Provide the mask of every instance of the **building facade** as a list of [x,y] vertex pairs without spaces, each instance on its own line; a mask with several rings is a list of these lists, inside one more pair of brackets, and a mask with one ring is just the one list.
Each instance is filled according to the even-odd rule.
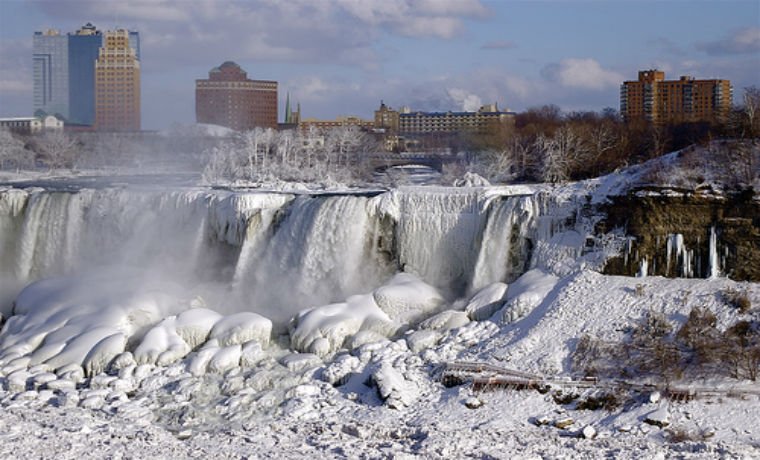
[[627,81],[622,84],[620,90],[620,112],[626,122],[638,120],[659,124],[689,122],[719,122],[725,120],[730,112],[733,98],[730,80],[713,79],[709,80],[697,80],[689,76],[683,76],[678,80],[665,80],[665,73],[655,69],[638,72],[638,81]]
[[137,52],[130,44],[130,32],[123,29],[103,33],[103,43],[99,50],[98,57],[95,63],[95,129],[99,131],[139,131],[141,126],[140,87],[140,62],[137,57]]
[[442,133],[450,134],[467,132],[478,133],[485,133],[500,126],[514,122],[515,112],[501,111],[496,104],[483,105],[477,112],[433,112],[413,111],[405,107],[398,111],[393,110],[381,102],[381,106],[375,113],[375,129],[383,129],[390,133],[402,135],[422,135]]
[[278,129],[278,106],[277,81],[254,80],[248,79],[247,74],[239,65],[231,61],[227,61],[220,66],[212,69],[209,73],[209,78],[196,80],[196,122],[223,126],[240,131],[252,130],[256,127]]
[[68,37],[57,30],[52,29],[41,32],[35,32],[33,38],[33,110],[35,114],[57,114],[63,117],[69,117],[69,80]]
[[333,120],[326,120],[311,118],[301,120],[298,124],[299,129],[306,130],[313,128],[320,130],[328,130],[337,128],[354,126],[360,129],[367,131],[373,130],[375,125],[373,120],[367,120],[354,116],[340,116]]
[[95,63],[98,58],[100,49],[102,45],[102,34],[92,24],[88,23],[73,34],[68,34],[69,99],[69,111],[67,120],[69,124],[84,125],[93,125],[95,121]]
[[64,122],[52,115],[42,117],[22,117],[0,118],[0,129],[5,129],[22,134],[32,134],[44,131],[62,131],[64,128]]

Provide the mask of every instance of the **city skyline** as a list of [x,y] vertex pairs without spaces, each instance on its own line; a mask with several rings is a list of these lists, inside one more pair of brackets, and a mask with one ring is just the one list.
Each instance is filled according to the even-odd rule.
[[32,115],[32,38],[34,31],[55,28],[65,34],[89,22],[104,30],[123,27],[140,32],[142,44],[143,129],[164,129],[175,123],[194,123],[194,81],[207,75],[208,69],[226,60],[235,61],[248,71],[249,78],[280,82],[279,119],[283,119],[286,94],[302,105],[303,116],[330,119],[343,114],[369,118],[381,100],[396,108],[406,104],[416,110],[476,110],[482,104],[495,103],[514,111],[552,103],[567,111],[619,108],[619,88],[623,81],[636,79],[637,70],[659,68],[674,78],[684,75],[731,80],[737,102],[745,86],[760,84],[760,5],[755,1],[671,2],[622,1],[606,2],[496,2],[468,0],[269,2],[194,1],[108,2],[63,0],[54,2],[6,0],[0,4],[0,116]]

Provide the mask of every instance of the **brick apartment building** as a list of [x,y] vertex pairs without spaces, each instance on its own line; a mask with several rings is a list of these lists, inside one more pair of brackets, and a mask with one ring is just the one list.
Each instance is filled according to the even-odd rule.
[[688,76],[683,76],[678,80],[665,80],[665,72],[657,70],[638,71],[638,81],[627,81],[622,84],[620,90],[620,112],[625,121],[643,120],[658,124],[702,121],[715,122],[724,120],[730,112],[732,104],[732,89],[730,81],[717,79],[705,80],[697,80]]

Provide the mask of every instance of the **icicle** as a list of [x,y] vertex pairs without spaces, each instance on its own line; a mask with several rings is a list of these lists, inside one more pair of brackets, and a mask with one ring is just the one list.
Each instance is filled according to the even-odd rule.
[[647,277],[648,267],[648,262],[646,258],[643,258],[640,262],[640,267],[638,272],[636,276],[639,277]]
[[709,250],[709,272],[708,274],[709,278],[717,278],[720,274],[717,245],[717,237],[714,225],[712,226],[710,231]]

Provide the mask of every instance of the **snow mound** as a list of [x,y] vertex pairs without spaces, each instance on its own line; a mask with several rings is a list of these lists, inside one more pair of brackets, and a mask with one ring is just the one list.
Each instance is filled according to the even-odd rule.
[[272,322],[268,319],[255,313],[249,312],[242,312],[229,315],[215,323],[211,332],[211,337],[219,341],[220,346],[239,345],[251,341],[255,341],[263,345],[267,345],[270,339],[272,328]]
[[379,322],[391,323],[390,318],[377,306],[371,293],[366,295],[357,295],[349,297],[346,302],[332,304],[303,311],[292,320],[290,329],[291,346],[297,350],[325,355],[342,347],[347,338],[357,333],[373,319]]
[[431,314],[443,303],[443,299],[436,289],[410,274],[400,273],[395,276],[385,285],[378,288],[370,294],[350,296],[345,302],[331,304],[303,311],[293,318],[290,325],[291,346],[297,350],[324,356],[343,347],[347,339],[363,331],[371,331],[382,337],[390,337],[406,325],[418,321]]
[[404,323],[413,323],[432,313],[445,301],[435,288],[425,283],[413,275],[406,273],[398,273],[387,284],[377,289],[373,293],[374,300],[382,311],[397,322]]
[[465,308],[465,312],[470,319],[477,321],[481,321],[489,318],[503,306],[504,300],[508,287],[506,283],[497,282],[484,287],[475,294],[468,303]]
[[110,370],[121,372],[142,365],[167,366],[184,358],[194,350],[209,342],[218,349],[213,353],[205,352],[206,361],[194,359],[196,372],[220,372],[240,364],[242,354],[241,344],[246,344],[247,360],[252,360],[250,342],[257,342],[261,347],[269,344],[272,327],[271,321],[255,313],[245,312],[224,316],[207,308],[188,308],[189,302],[182,301],[180,289],[172,284],[155,282],[148,275],[122,269],[104,269],[97,273],[46,279],[30,284],[17,298],[14,314],[4,325],[0,342],[0,376],[38,367],[42,370],[55,370],[61,375],[75,367],[88,376],[94,376]]
[[539,269],[533,269],[524,274],[508,287],[506,294],[506,302],[498,314],[502,321],[506,323],[511,323],[516,321],[530,313],[533,309],[543,302],[546,297],[559,281],[558,277]]
[[53,370],[71,364],[83,365],[86,361],[93,371],[102,368],[104,361],[124,351],[125,339],[138,335],[143,329],[180,310],[181,306],[172,294],[176,286],[149,280],[139,274],[123,270],[104,270],[98,273],[46,279],[31,284],[20,293],[16,300],[15,314],[5,324],[0,342],[0,366],[7,366],[12,360],[27,356],[29,366],[44,364]]

